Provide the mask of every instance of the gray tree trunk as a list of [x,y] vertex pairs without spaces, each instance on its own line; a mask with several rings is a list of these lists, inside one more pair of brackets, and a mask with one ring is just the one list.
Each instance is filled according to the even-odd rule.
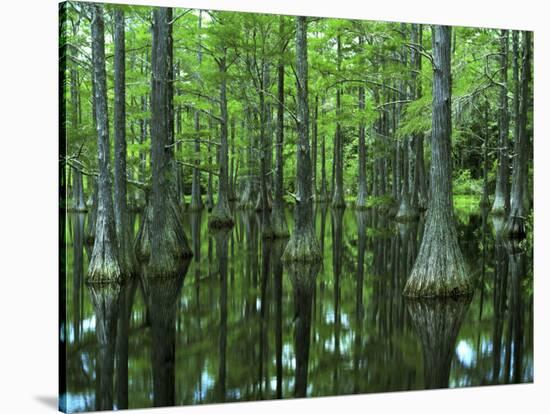
[[[412,203],[413,207],[420,211],[426,210],[428,202],[428,193],[426,183],[426,176],[424,154],[424,133],[417,133],[413,135],[414,147],[414,172],[412,194]],[[422,72],[422,63],[420,54],[413,48],[412,55],[412,83],[414,91],[414,99],[420,99],[422,95],[422,84],[421,79],[418,75]],[[422,25],[412,24],[411,39],[413,43],[422,44]]]
[[526,179],[527,172],[525,165],[527,162],[528,141],[527,132],[527,114],[529,103],[529,87],[531,75],[531,32],[525,31],[522,38],[523,46],[522,65],[521,69],[519,111],[517,121],[517,135],[515,138],[512,183],[510,199],[510,212],[506,227],[506,231],[509,237],[514,238],[521,238],[525,237],[525,205]]
[[[345,208],[345,203],[343,179],[343,135],[340,117],[342,115],[341,100],[342,91],[340,87],[337,88],[336,103],[336,115],[337,117],[334,148],[334,188],[332,202],[332,206],[335,208]],[[337,35],[337,71],[340,73],[342,57],[341,36]]]
[[229,204],[228,189],[228,125],[227,98],[226,93],[227,85],[226,49],[223,49],[223,56],[219,59],[218,64],[221,79],[220,86],[220,136],[219,159],[218,196],[216,205],[213,209],[208,221],[209,227],[213,228],[232,227],[234,224]]
[[[192,187],[192,193],[190,206],[190,210],[195,211],[201,210],[204,206],[202,201],[200,177],[201,175],[199,167],[200,167],[200,115],[197,109],[194,114],[195,143],[194,144],[194,161],[195,167],[193,168]],[[198,39],[197,68],[196,77],[200,78],[200,69],[202,61],[201,33],[202,21],[202,11],[199,11],[198,22],[198,30],[199,34]]]
[[129,224],[129,215],[127,201],[127,175],[126,154],[127,150],[126,137],[125,70],[125,29],[124,12],[117,8],[114,12],[115,27],[114,34],[114,91],[115,95],[114,110],[114,138],[115,142],[114,161],[114,194],[115,216],[115,225],[122,271],[128,276],[133,275],[137,272],[137,260],[132,245],[132,235]]
[[451,55],[450,51],[451,28],[447,26],[432,26],[432,43],[434,59],[433,67],[432,138],[431,146],[432,160],[430,187],[431,194],[421,246],[415,263],[404,289],[404,295],[414,297],[458,296],[471,293],[473,287],[458,242],[458,237],[453,214],[451,148]]
[[500,79],[501,85],[500,90],[499,117],[498,121],[499,133],[498,168],[496,182],[495,196],[492,208],[491,213],[495,215],[503,215],[507,213],[510,207],[509,188],[509,168],[508,151],[509,131],[508,86],[507,88],[508,78],[507,74],[508,68],[508,30],[501,30],[500,49],[500,55],[501,75]]
[[107,105],[106,73],[105,68],[105,50],[103,8],[100,4],[91,4],[92,18],[92,52],[94,91],[93,99],[95,103],[99,175],[97,180],[98,184],[97,217],[96,219],[94,245],[88,269],[88,281],[93,282],[120,281],[123,276],[119,256],[118,246],[115,228],[110,169],[110,152]]
[[299,15],[296,19],[296,55],[297,111],[297,122],[298,138],[297,142],[296,187],[294,218],[295,225],[294,230],[283,254],[283,261],[320,261],[321,253],[318,241],[315,234],[315,225],[313,211],[313,199],[311,179],[311,164],[309,142],[309,132],[308,85],[307,87],[308,71],[307,44],[307,18]]
[[171,45],[169,30],[170,14],[167,8],[156,8],[153,13],[152,59],[151,98],[151,155],[152,185],[150,214],[146,214],[145,226],[150,224],[149,228],[144,233],[150,237],[150,255],[149,259],[150,273],[159,276],[171,275],[178,269],[181,258],[192,256],[184,231],[181,218],[181,210],[176,198],[174,183],[174,162],[168,142],[170,138],[169,103],[171,96],[168,88],[170,69],[169,49]]
[[[283,56],[284,50],[281,50],[278,65],[278,78],[277,91],[278,95],[277,104],[277,114],[275,162],[275,191],[271,216],[271,222],[274,238],[282,238],[290,236],[287,222],[285,216],[283,194],[284,196],[283,169],[284,162],[283,157],[284,127],[284,61]],[[279,24],[279,35],[281,42],[284,32],[284,17],[280,15]]]
[[[358,209],[365,209],[367,206],[367,191],[366,168],[366,155],[365,132],[365,124],[363,120],[360,121],[359,130],[358,153],[359,154],[358,191],[356,203],[355,207]],[[360,116],[364,116],[365,106],[365,89],[362,85],[359,87],[358,98],[358,107],[360,112]],[[362,49],[364,44],[364,40],[363,36],[359,36],[359,44]]]

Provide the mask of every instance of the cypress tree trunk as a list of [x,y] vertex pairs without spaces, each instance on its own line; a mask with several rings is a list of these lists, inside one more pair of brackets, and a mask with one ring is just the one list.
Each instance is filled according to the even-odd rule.
[[[414,147],[414,172],[412,194],[412,204],[415,209],[422,211],[426,210],[428,201],[428,193],[426,183],[426,176],[424,156],[424,137],[423,133],[417,133],[413,135]],[[414,99],[420,99],[422,95],[422,80],[418,75],[422,70],[422,62],[420,54],[414,48],[412,51],[412,82],[414,93]],[[412,24],[411,39],[413,43],[422,44],[422,25]]]
[[235,174],[235,140],[236,128],[235,115],[231,118],[230,141],[230,155],[229,173],[228,177],[229,181],[229,201],[236,201],[235,182],[234,178]]
[[[362,118],[361,118],[359,126],[359,135],[358,150],[359,158],[358,191],[356,205],[356,209],[365,209],[367,206],[367,193],[366,170],[366,159],[365,136],[365,124]],[[360,117],[364,116],[365,104],[365,89],[362,85],[359,87],[358,98],[358,105],[360,113]],[[364,44],[364,40],[363,36],[359,36],[359,43],[361,49]]]
[[[284,118],[284,63],[283,56],[284,50],[281,50],[278,65],[278,82],[277,86],[278,90],[276,140],[275,181],[275,194],[271,216],[271,222],[274,238],[281,238],[290,236],[285,216],[283,195],[284,191],[283,174],[283,164]],[[284,17],[280,15],[279,22],[279,35],[281,43],[284,32]]]
[[170,38],[169,29],[170,14],[167,8],[155,8],[153,14],[151,102],[151,158],[152,180],[151,204],[150,213],[145,212],[146,218],[144,226],[150,226],[142,232],[150,237],[150,257],[149,264],[151,273],[160,276],[170,275],[177,270],[181,259],[192,255],[184,231],[181,219],[181,211],[176,199],[174,184],[174,176],[173,157],[167,140],[170,138],[168,114],[172,113],[168,109],[171,98],[168,87],[170,70],[169,59]]
[[245,108],[245,121],[246,125],[245,129],[248,141],[247,156],[247,173],[245,177],[244,189],[238,206],[243,209],[251,209],[255,207],[254,201],[255,191],[255,179],[253,174],[254,166],[254,161],[253,152],[254,144],[252,118],[251,110],[248,104]]
[[[411,168],[410,161],[413,156],[411,149],[413,142],[413,137],[406,136],[403,141],[403,178],[400,197],[400,203],[396,218],[399,221],[406,221],[418,219],[418,211],[413,205],[411,198],[411,179],[410,174]],[[405,85],[404,90],[408,92],[407,95],[409,99],[414,100],[416,95],[415,90],[414,79],[413,83],[409,83],[409,85]],[[411,54],[410,65],[412,74],[415,70],[414,64],[416,64],[414,54]],[[403,66],[407,66],[408,61],[407,54],[403,51],[402,58]],[[402,27],[404,31],[406,27],[403,23]],[[401,107],[399,111],[399,116],[401,116]]]
[[498,168],[496,182],[495,197],[492,208],[491,213],[495,215],[503,215],[508,211],[510,206],[509,191],[509,185],[508,136],[509,127],[508,100],[508,89],[507,85],[508,79],[507,75],[508,67],[508,30],[501,30],[500,51],[501,79],[499,111],[499,117],[498,121],[499,133]]
[[489,199],[488,182],[488,173],[489,167],[488,152],[490,137],[489,129],[488,124],[488,107],[489,103],[485,102],[484,115],[483,124],[484,122],[484,127],[483,158],[483,191],[482,198],[480,202],[480,205],[484,210],[487,209],[490,203]]
[[318,96],[316,93],[315,97],[314,108],[314,113],[312,127],[313,131],[312,132],[312,178],[313,193],[314,199],[316,201],[318,192],[317,189],[317,157],[318,135]]
[[228,194],[228,128],[227,123],[228,119],[226,89],[227,78],[226,65],[226,49],[224,49],[222,58],[218,61],[218,65],[221,78],[220,87],[220,133],[219,162],[218,193],[217,204],[213,209],[208,221],[209,227],[213,228],[232,227],[234,223],[229,205]]
[[[329,198],[327,181],[326,170],[326,136],[324,131],[322,135],[321,146],[321,182],[319,194],[318,199],[319,202],[327,202]],[[324,98],[322,101],[322,114],[325,115],[324,102]]]
[[519,109],[517,121],[517,127],[514,148],[515,155],[513,163],[513,171],[510,201],[510,212],[506,226],[506,232],[510,238],[521,238],[525,237],[525,209],[524,194],[527,190],[526,185],[526,175],[527,171],[524,165],[527,161],[528,140],[527,133],[527,110],[529,103],[529,85],[531,74],[531,32],[525,31],[523,34],[523,50],[521,74],[520,87],[519,85],[520,94]]
[[98,164],[99,168],[98,185],[97,216],[96,220],[94,245],[88,269],[88,281],[93,282],[99,282],[118,281],[122,279],[122,271],[119,259],[119,254],[114,221],[114,213],[112,197],[112,189],[109,164],[110,154],[107,106],[106,73],[105,69],[104,30],[103,7],[98,4],[91,4],[92,18],[92,53],[94,89],[94,97],[96,112],[96,122],[98,153]]
[[[75,138],[78,130],[79,120],[78,114],[79,102],[78,77],[78,73],[76,68],[71,68],[70,73],[70,86],[71,108],[71,131],[70,138]],[[73,193],[73,203],[72,210],[78,212],[86,212],[87,210],[84,196],[83,185],[83,180],[81,172],[77,169],[73,167],[72,171]],[[78,23],[73,26],[73,36],[76,36],[79,24]]]
[[131,242],[132,238],[129,225],[129,215],[127,203],[127,186],[126,181],[127,177],[126,156],[127,147],[126,140],[125,67],[125,29],[124,12],[117,8],[114,12],[115,27],[114,34],[114,90],[115,94],[114,113],[115,162],[114,169],[115,180],[114,185],[115,224],[122,271],[129,275],[134,275],[137,270],[137,262]]
[[283,256],[283,261],[318,261],[322,258],[318,241],[315,234],[311,178],[311,164],[309,142],[309,132],[308,89],[307,85],[308,73],[307,44],[307,18],[299,15],[296,19],[296,46],[297,100],[297,124],[298,136],[297,145],[296,188],[294,217],[295,227]]
[[[340,118],[342,114],[341,103],[341,96],[342,92],[340,87],[337,88],[336,103],[336,115],[337,117],[334,148],[334,187],[332,205],[335,208],[345,208],[345,203],[343,183],[343,135]],[[341,69],[342,54],[341,49],[341,36],[337,35],[337,57],[338,74]]]
[[[201,193],[200,174],[200,115],[197,109],[194,114],[195,143],[194,144],[194,161],[195,167],[193,167],[192,189],[192,193],[190,206],[190,210],[195,211],[201,210],[204,206],[203,205]],[[200,34],[202,25],[202,11],[199,11],[198,22],[198,27],[199,37],[198,41],[197,64],[198,62],[196,77],[200,78],[200,69],[202,61],[201,38]]]
[[451,146],[451,61],[450,50],[451,28],[447,26],[432,26],[432,40],[434,59],[433,67],[432,134],[431,149],[432,153],[431,184],[431,194],[422,243],[415,263],[404,289],[404,295],[414,297],[455,296],[471,293],[472,285],[458,242],[458,238],[453,216]]
[[270,221],[270,205],[268,183],[268,153],[271,149],[268,142],[266,128],[268,120],[268,112],[265,93],[264,89],[267,88],[268,83],[268,65],[264,64],[263,66],[262,87],[259,92],[260,108],[260,195],[259,202],[255,210],[261,210],[262,228],[262,237],[272,237],[272,233]]

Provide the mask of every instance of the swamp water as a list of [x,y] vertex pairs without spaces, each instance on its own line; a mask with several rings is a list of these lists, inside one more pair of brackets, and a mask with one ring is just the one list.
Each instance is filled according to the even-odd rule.
[[[283,265],[280,260],[286,241],[262,240],[260,218],[256,213],[235,211],[235,228],[221,233],[209,233],[206,213],[185,215],[185,229],[195,256],[183,264],[178,278],[162,279],[134,278],[121,287],[91,287],[84,283],[91,246],[85,242],[86,214],[69,214],[67,219],[66,274],[66,391],[61,400],[68,412],[113,409],[352,394],[528,382],[533,382],[533,296],[532,251],[499,239],[495,233],[501,223],[478,213],[457,215],[460,246],[477,285],[472,299],[409,301],[400,295],[419,248],[423,223],[398,224],[377,212],[336,211],[316,205],[316,229],[324,254],[323,263],[308,267]],[[292,213],[287,211],[288,224],[292,227]]]

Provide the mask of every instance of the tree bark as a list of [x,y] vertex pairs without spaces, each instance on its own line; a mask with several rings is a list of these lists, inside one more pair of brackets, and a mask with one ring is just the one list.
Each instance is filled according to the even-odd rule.
[[228,125],[227,98],[226,94],[227,84],[227,76],[226,57],[227,51],[224,47],[222,56],[218,62],[218,67],[221,79],[220,86],[220,136],[219,159],[218,196],[216,205],[213,209],[208,221],[209,227],[213,228],[232,227],[234,223],[229,205],[228,188]]
[[[335,208],[345,208],[345,203],[343,183],[343,135],[340,117],[342,116],[341,98],[342,92],[341,88],[338,86],[336,93],[336,116],[337,116],[334,148],[334,187],[332,205]],[[342,57],[341,35],[338,33],[337,40],[337,70],[340,74]]]
[[170,14],[167,8],[158,8],[153,10],[153,27],[151,65],[152,70],[151,89],[151,156],[152,184],[150,217],[146,212],[146,221],[150,221],[150,227],[148,231],[150,239],[150,255],[149,259],[150,272],[159,276],[171,275],[178,269],[181,258],[192,256],[182,224],[180,206],[177,202],[174,185],[174,161],[168,141],[170,137],[169,102],[172,97],[168,88],[170,69],[169,51],[171,44],[169,30]]
[[458,242],[458,237],[453,214],[451,148],[451,55],[450,50],[451,28],[447,26],[432,26],[432,43],[434,59],[433,68],[432,131],[431,149],[432,153],[431,182],[430,188],[431,194],[424,232],[420,249],[415,263],[404,289],[404,295],[414,297],[430,297],[455,296],[469,294],[473,288]]
[[[284,163],[283,156],[284,130],[284,61],[283,56],[284,50],[281,50],[278,65],[278,82],[277,86],[278,90],[276,138],[275,180],[275,193],[271,215],[271,222],[274,238],[282,238],[290,236],[287,222],[285,217],[283,196],[284,194],[284,188],[283,177],[284,173],[283,168]],[[281,43],[284,32],[284,17],[280,15],[279,22],[279,35]]]
[[[361,118],[359,126],[358,156],[359,154],[358,189],[357,200],[355,205],[357,209],[365,209],[367,206],[367,196],[366,165],[366,155],[365,132],[365,123],[362,118],[364,116],[365,106],[365,87],[361,85],[358,92],[358,106]],[[359,43],[361,49],[364,45],[364,40],[363,36],[359,36]]]
[[318,241],[315,234],[315,221],[314,223],[311,177],[311,164],[309,142],[309,130],[308,87],[307,83],[308,75],[307,42],[307,18],[299,15],[296,19],[296,64],[297,108],[297,122],[298,138],[297,143],[296,188],[294,217],[295,227],[283,256],[283,261],[320,261],[321,253]]
[[98,165],[99,169],[98,184],[97,217],[96,219],[94,245],[88,269],[88,281],[93,282],[120,281],[123,276],[119,256],[117,239],[115,229],[110,170],[110,152],[107,105],[106,73],[105,68],[105,50],[103,8],[100,4],[91,4],[92,18],[92,55],[93,67],[94,99],[96,111],[96,122],[98,153]]
[[[428,193],[426,183],[426,176],[424,154],[424,133],[417,133],[413,135],[414,147],[414,159],[415,171],[413,180],[412,199],[412,204],[415,209],[422,211],[426,210],[428,201]],[[422,62],[421,57],[417,50],[412,49],[412,81],[414,92],[414,99],[417,100],[421,98],[422,94],[422,79],[418,76],[422,71]],[[413,43],[422,44],[422,25],[412,24],[411,39]]]
[[125,60],[125,29],[124,12],[117,8],[114,12],[115,27],[114,34],[114,91],[115,95],[114,110],[114,130],[115,148],[114,155],[115,159],[114,172],[115,179],[114,184],[115,225],[122,271],[129,276],[137,273],[137,262],[132,245],[132,235],[129,224],[129,215],[127,201],[127,175],[126,154],[127,150],[126,139],[126,103],[125,73],[126,69]]
[[499,117],[498,121],[499,133],[498,168],[497,173],[495,195],[491,213],[495,215],[504,215],[510,209],[509,180],[508,143],[509,138],[508,87],[508,78],[507,74],[508,68],[508,30],[501,30],[500,49],[500,57],[501,73],[500,80],[501,84],[500,88]]
[[[192,193],[190,206],[190,210],[195,211],[201,210],[204,206],[203,205],[201,193],[200,172],[200,115],[197,109],[194,114],[194,128],[195,132],[194,155],[194,161],[195,167],[193,168],[192,189]],[[198,40],[197,67],[196,78],[200,79],[200,69],[202,61],[201,33],[202,21],[202,11],[199,10],[198,21],[198,33],[199,31]]]
[[527,190],[526,185],[526,177],[527,171],[525,167],[527,160],[528,141],[527,132],[527,114],[529,103],[529,87],[531,75],[531,32],[525,31],[522,36],[523,48],[521,75],[519,90],[519,108],[517,122],[517,134],[515,138],[512,183],[510,199],[510,211],[506,227],[506,232],[510,238],[524,238],[526,234],[525,227],[525,209],[524,194]]

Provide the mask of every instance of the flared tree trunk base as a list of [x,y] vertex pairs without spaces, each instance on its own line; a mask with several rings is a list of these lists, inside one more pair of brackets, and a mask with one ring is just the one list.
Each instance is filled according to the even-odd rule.
[[395,220],[399,222],[408,222],[417,220],[419,218],[419,214],[417,210],[413,208],[411,204],[406,201],[402,201],[395,217]]
[[322,255],[319,243],[315,235],[313,230],[302,232],[295,230],[290,239],[284,251],[282,258],[283,262],[313,262],[322,260]]
[[458,244],[456,230],[449,225],[445,225],[446,220],[427,219],[425,232],[419,252],[413,268],[406,283],[403,294],[407,297],[456,297],[471,294],[473,290],[472,282],[467,272],[466,265]]
[[288,238],[290,235],[286,218],[282,209],[275,206],[271,214],[271,219],[272,237],[275,239],[284,238]]
[[510,216],[505,224],[504,233],[510,239],[518,240],[522,240],[526,238],[525,218],[521,216]]
[[94,241],[94,245],[88,269],[87,283],[110,283],[123,281],[123,274],[121,266],[119,262],[118,251],[117,246],[113,245],[113,237],[114,229],[111,230],[111,234],[107,229],[108,223],[104,220],[100,220],[97,224],[100,228]]
[[[167,213],[165,229],[162,243],[164,248],[160,250],[166,253],[166,257],[157,259],[159,270],[169,273],[178,267],[181,260],[192,257],[193,253],[190,247],[183,228],[180,211],[174,200],[170,198],[169,208]],[[144,214],[144,218],[135,243],[135,251],[138,261],[143,262],[151,259],[151,225],[153,218],[153,209],[150,202],[146,207]]]
[[213,210],[209,218],[208,223],[208,227],[212,229],[218,229],[229,228],[234,226],[234,221],[232,217],[228,207],[224,208],[217,206]]

